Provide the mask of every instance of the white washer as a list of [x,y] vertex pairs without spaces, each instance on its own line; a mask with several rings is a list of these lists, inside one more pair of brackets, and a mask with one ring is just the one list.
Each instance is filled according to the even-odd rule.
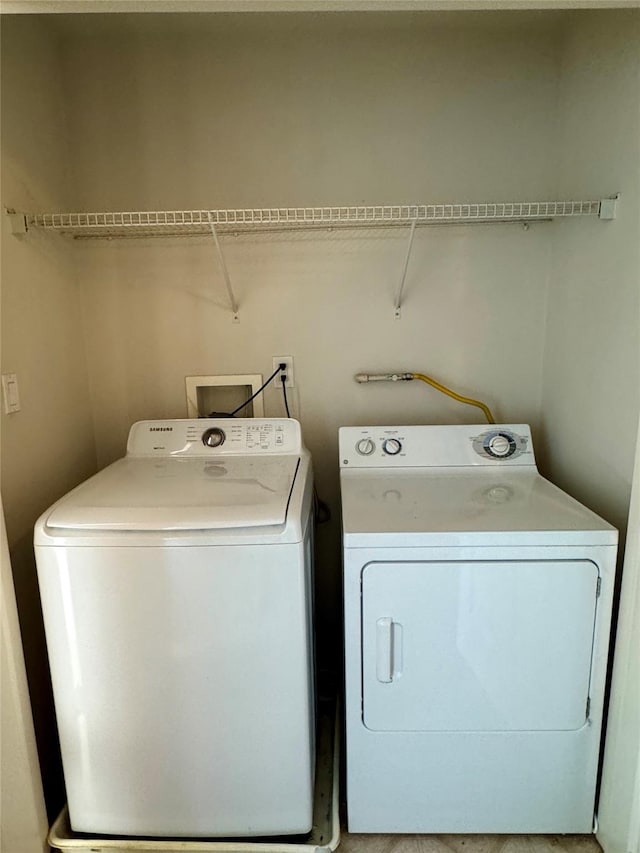
[[347,808],[349,832],[488,833],[584,833],[592,831],[618,532],[538,474],[528,425],[490,426],[346,427],[339,432],[344,550]]
[[140,421],[131,428],[126,456],[63,497],[36,524],[35,548],[72,829],[79,832],[155,836],[245,836],[304,833],[311,830],[315,744],[312,618],[312,474],[309,454],[302,445],[299,423],[286,419]]

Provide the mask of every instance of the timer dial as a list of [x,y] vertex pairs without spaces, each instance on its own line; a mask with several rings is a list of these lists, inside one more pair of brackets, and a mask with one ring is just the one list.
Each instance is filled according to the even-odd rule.
[[488,436],[484,443],[484,447],[487,453],[492,457],[502,459],[510,457],[516,451],[517,447],[516,442],[513,436],[505,432],[497,432]]
[[518,434],[505,427],[497,426],[472,438],[472,446],[475,453],[484,458],[499,461],[513,460],[528,452],[527,448],[528,436]]
[[356,450],[360,455],[367,456],[371,455],[375,449],[375,445],[374,441],[370,438],[361,438],[356,444]]
[[224,431],[220,428],[214,427],[215,428],[210,428],[205,431],[202,436],[202,441],[204,445],[213,448],[221,446],[225,442],[226,436]]
[[505,456],[509,453],[510,443],[507,437],[502,435],[496,435],[490,440],[489,445],[490,451],[497,456]]
[[385,454],[394,456],[400,453],[402,449],[402,443],[397,439],[392,438],[383,440],[382,449]]

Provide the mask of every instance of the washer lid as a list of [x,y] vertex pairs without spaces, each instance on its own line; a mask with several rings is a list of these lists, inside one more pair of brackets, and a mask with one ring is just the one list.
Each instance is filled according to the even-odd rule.
[[299,456],[245,456],[220,459],[190,458],[125,458],[116,462],[74,490],[55,505],[46,522],[49,528],[85,530],[154,531],[179,530],[207,530],[272,526],[283,525],[286,520],[288,504],[299,463]]

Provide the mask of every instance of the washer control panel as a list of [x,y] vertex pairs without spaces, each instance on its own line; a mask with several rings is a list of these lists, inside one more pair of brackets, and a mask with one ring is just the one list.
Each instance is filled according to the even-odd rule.
[[237,454],[298,454],[302,446],[299,422],[292,419],[279,418],[229,418],[225,419],[193,419],[138,422],[132,426],[127,447],[127,455],[140,456],[227,456]]
[[339,432],[340,466],[346,468],[449,467],[512,465],[535,465],[529,425],[492,425],[485,428],[471,425],[449,426],[396,426],[342,427]]

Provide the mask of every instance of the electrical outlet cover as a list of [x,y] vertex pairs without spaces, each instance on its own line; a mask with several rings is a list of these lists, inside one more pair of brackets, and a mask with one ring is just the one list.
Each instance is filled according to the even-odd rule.
[[[285,371],[287,376],[285,384],[285,388],[294,388],[295,386],[294,365],[292,356],[273,356],[273,365],[272,372],[276,370],[281,363],[285,363],[287,366]],[[274,381],[274,385],[281,387],[281,382],[278,376]]]

